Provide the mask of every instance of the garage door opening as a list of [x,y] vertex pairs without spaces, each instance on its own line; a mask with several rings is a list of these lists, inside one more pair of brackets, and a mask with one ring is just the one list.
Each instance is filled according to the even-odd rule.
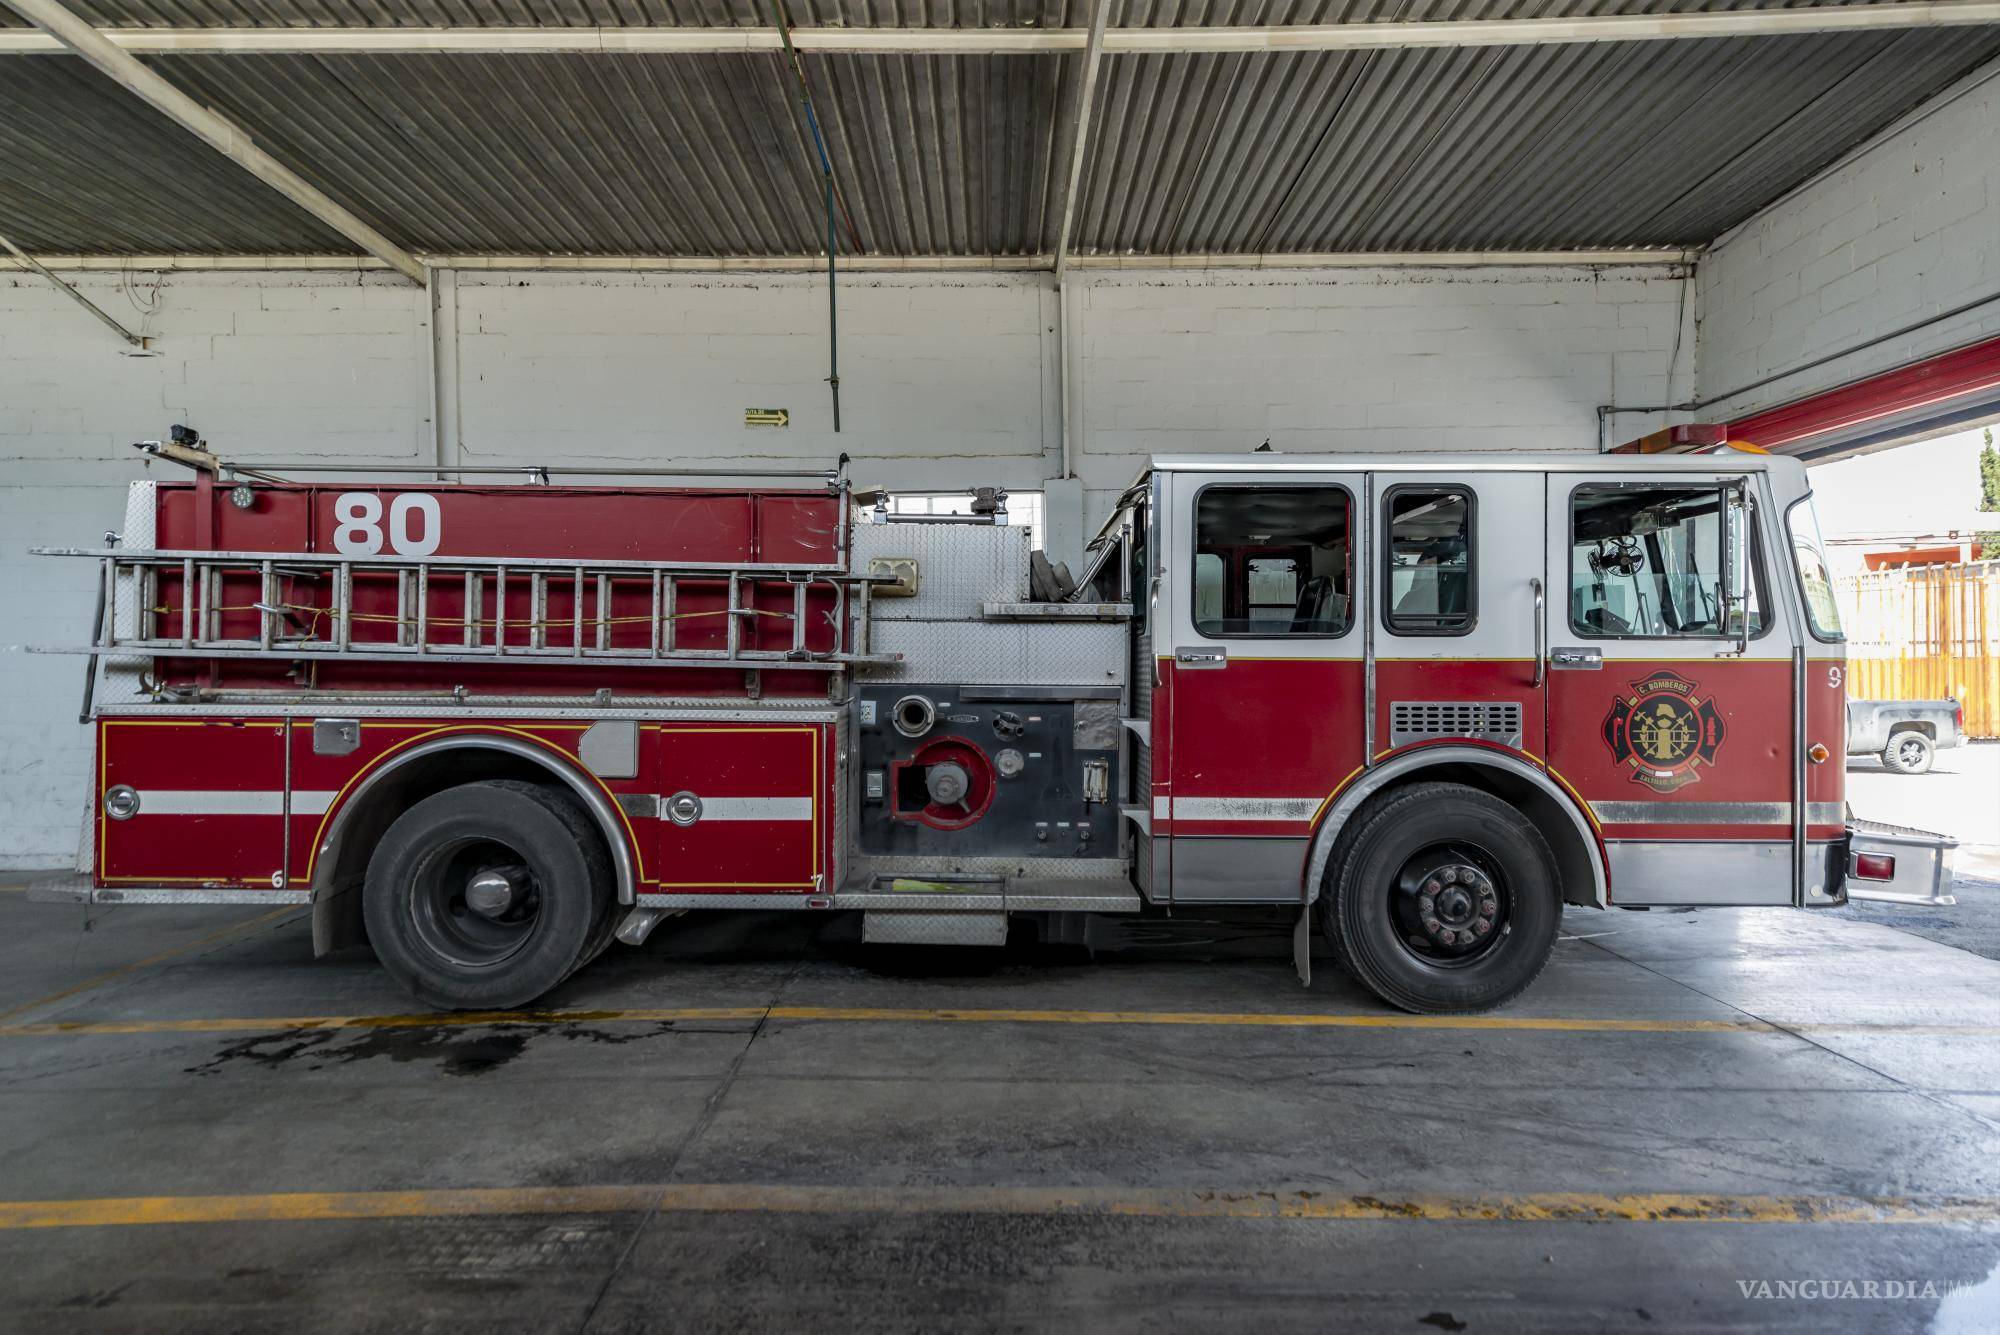
[[[1815,466],[1810,474],[1847,637],[1847,690],[1850,703],[1848,795],[1856,815],[1889,823],[1947,829],[1972,845],[1991,840],[1991,814],[2000,808],[2000,642],[2000,418],[1965,430]],[[1951,747],[1952,731],[1967,741]]]

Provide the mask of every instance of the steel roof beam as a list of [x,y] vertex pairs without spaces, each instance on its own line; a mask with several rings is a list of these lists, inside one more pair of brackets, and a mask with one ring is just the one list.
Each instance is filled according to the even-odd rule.
[[101,73],[160,112],[364,250],[420,285],[426,281],[425,267],[408,252],[254,144],[243,130],[185,94],[56,0],[4,0],[66,51],[83,58]]
[[[1066,262],[1069,270],[1445,268],[1667,266],[1694,262],[1703,252],[1697,247],[1511,251],[1336,252],[1071,255]],[[465,271],[614,272],[824,272],[825,255],[650,256],[632,255],[440,254],[425,254],[424,262],[434,267]],[[71,254],[39,256],[41,265],[56,272],[102,270],[217,272],[305,270],[379,271],[390,267],[377,258],[352,255]],[[878,272],[1049,272],[1055,267],[1053,254],[1015,255],[859,255],[844,261],[846,270]]]
[[1079,190],[1088,149],[1089,136],[1110,0],[1094,0],[1092,17],[1077,96],[1070,158],[1053,266],[1057,284],[1061,283],[1067,264]]
[[[1608,43],[1919,29],[2000,24],[2000,0],[1895,0],[1879,4],[1646,15],[1224,27],[1178,26],[1109,28],[1102,37],[1104,54],[1141,54],[1324,51]],[[146,54],[487,54],[580,52],[713,54],[782,50],[777,28],[720,26],[548,27],[273,27],[249,28],[88,28],[117,51]],[[1082,52],[1092,44],[1088,28],[804,28],[793,30],[794,46],[807,53],[880,55],[989,55]],[[43,54],[75,48],[66,38],[24,29],[0,31],[0,54]],[[48,0],[7,0],[20,10],[60,8]]]

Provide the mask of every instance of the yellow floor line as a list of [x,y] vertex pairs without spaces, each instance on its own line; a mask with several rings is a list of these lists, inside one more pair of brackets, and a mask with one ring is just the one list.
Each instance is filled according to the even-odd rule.
[[1118,1188],[793,1186],[749,1184],[671,1184],[580,1187],[293,1193],[262,1195],[182,1196],[0,1202],[0,1230],[235,1222],[278,1222],[579,1213],[710,1213],[1075,1215],[1193,1219],[1409,1220],[1417,1221],[1987,1225],[2000,1221],[2000,1197],[1878,1197],[1793,1195],[1528,1193],[1477,1195],[1350,1195],[1298,1189],[1232,1190]]
[[40,1022],[0,1026],[0,1038],[142,1034],[241,1033],[312,1030],[726,1022],[766,1020],[813,1022],[970,1023],[1427,1030],[1468,1031],[1670,1034],[1811,1032],[1920,1036],[2000,1037],[2000,1025],[1949,1025],[1918,1023],[1819,1023],[1782,1026],[1754,1019],[1635,1019],[1510,1016],[1423,1016],[1391,1013],[1341,1014],[779,1006],[478,1012],[372,1015],[323,1015]]
[[26,1002],[0,1013],[1,1021],[57,1002],[208,945],[220,943],[284,916],[307,911],[302,905],[287,905],[245,922],[234,924],[179,946],[118,967],[34,1000]]

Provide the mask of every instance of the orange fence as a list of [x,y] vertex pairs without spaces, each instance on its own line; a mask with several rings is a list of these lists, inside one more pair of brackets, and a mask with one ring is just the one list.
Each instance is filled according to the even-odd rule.
[[1970,737],[2000,738],[2000,560],[1965,564],[1872,571],[1840,580],[1839,598],[1848,639],[1849,695],[1858,700],[1959,698],[1964,707],[1964,726]]

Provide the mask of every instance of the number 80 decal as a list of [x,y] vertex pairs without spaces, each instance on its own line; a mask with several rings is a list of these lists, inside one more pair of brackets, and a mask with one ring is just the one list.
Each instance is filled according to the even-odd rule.
[[[423,493],[398,493],[388,506],[387,545],[397,555],[420,557],[435,553],[441,544],[441,513],[437,497]],[[333,506],[337,523],[333,538],[335,550],[344,555],[379,555],[384,548],[383,499],[375,493],[351,492],[338,495]]]

